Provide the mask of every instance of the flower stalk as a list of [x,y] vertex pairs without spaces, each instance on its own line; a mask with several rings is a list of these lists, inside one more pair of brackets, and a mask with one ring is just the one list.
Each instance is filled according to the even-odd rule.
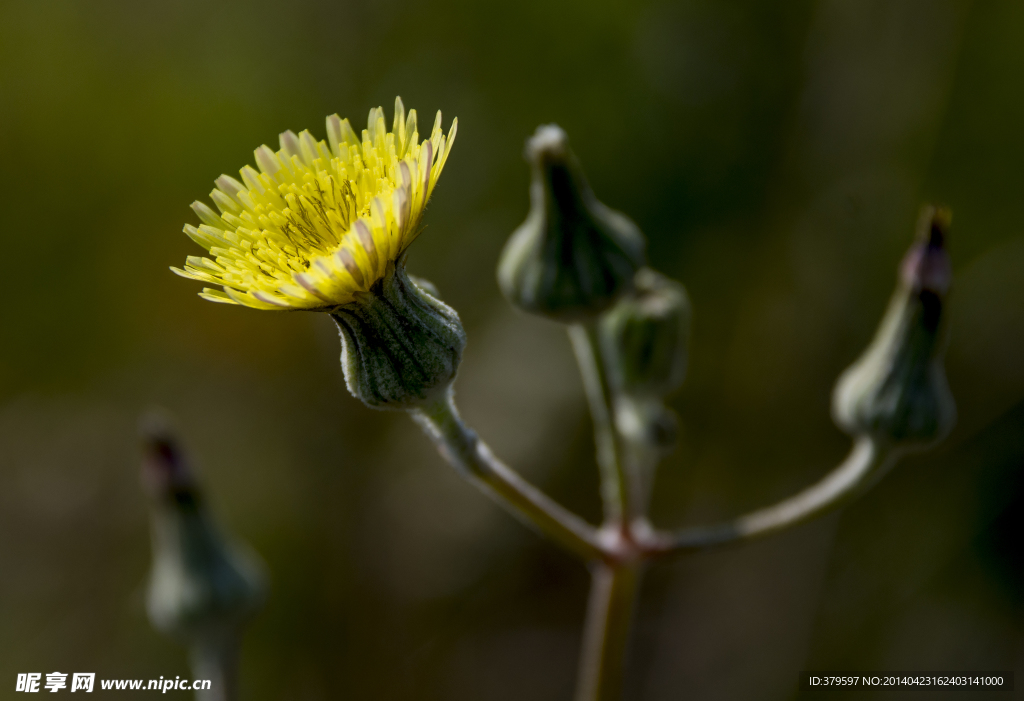
[[594,436],[604,512],[605,527],[627,523],[640,515],[637,510],[635,476],[626,472],[627,465],[621,453],[621,442],[614,425],[612,397],[600,351],[596,327],[592,324],[574,324],[567,329],[575,354],[594,427]]
[[581,518],[560,505],[521,477],[497,458],[475,433],[464,424],[454,403],[454,392],[450,390],[430,404],[411,411],[412,416],[435,444],[443,457],[466,479],[523,522],[549,537],[564,548],[587,561],[599,559],[603,556],[597,530]]
[[895,464],[898,454],[888,445],[871,436],[865,435],[857,438],[847,459],[818,482],[802,491],[771,506],[759,509],[722,524],[687,528],[676,533],[664,543],[664,554],[680,554],[734,542],[762,537],[797,525],[822,515],[847,503],[874,484]]

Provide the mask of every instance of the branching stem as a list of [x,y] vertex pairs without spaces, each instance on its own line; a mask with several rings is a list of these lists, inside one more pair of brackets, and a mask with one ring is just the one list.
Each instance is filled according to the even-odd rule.
[[651,530],[643,516],[643,491],[631,478],[629,470],[653,459],[652,455],[634,455],[627,466],[612,422],[610,397],[591,328],[576,326],[570,330],[593,414],[607,521],[599,530],[548,497],[495,457],[483,442],[461,421],[450,389],[433,402],[411,413],[449,463],[465,478],[522,521],[591,564],[593,580],[584,633],[577,701],[616,701],[621,696],[625,648],[642,571],[645,561],[767,535],[801,523],[847,502],[883,475],[895,463],[896,453],[871,437],[858,437],[847,459],[819,482],[792,497],[718,525],[689,528],[673,533]]
[[681,553],[768,535],[804,522],[842,505],[872,485],[896,462],[897,454],[885,445],[868,436],[857,437],[847,459],[817,483],[774,505],[751,512],[728,522],[716,525],[686,528],[670,536],[664,534],[665,553]]
[[449,389],[433,403],[412,412],[413,417],[431,438],[447,461],[463,476],[524,523],[540,531],[586,561],[600,559],[604,553],[598,541],[597,529],[547,496],[498,459],[470,428],[463,423],[455,406],[452,391]]

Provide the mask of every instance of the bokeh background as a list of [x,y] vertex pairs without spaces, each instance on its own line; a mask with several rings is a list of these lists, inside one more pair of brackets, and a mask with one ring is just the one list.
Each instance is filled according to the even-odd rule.
[[[684,427],[680,447],[661,469],[652,514],[666,527],[722,518],[779,498],[813,481],[845,455],[847,440],[828,419],[830,387],[872,337],[922,201],[943,201],[954,208],[952,330],[947,372],[960,409],[960,423],[941,449],[908,459],[876,489],[845,511],[760,543],[655,566],[646,578],[629,668],[629,700],[801,699],[799,670],[1024,670],[1024,167],[1024,5],[1014,0],[697,0],[621,3],[598,0],[294,2],[3,0],[0,4],[0,596],[0,697],[9,698],[17,672],[93,671],[106,679],[188,675],[184,651],[149,628],[142,603],[149,556],[147,513],[138,478],[137,416],[149,406],[173,412],[223,524],[261,552],[273,575],[273,595],[246,638],[242,672],[244,699],[551,700],[570,698],[588,579],[586,569],[515,522],[455,477],[405,416],[370,411],[347,395],[339,367],[337,334],[326,315],[257,312],[202,302],[198,285],[168,272],[199,249],[180,232],[192,202],[289,128],[324,136],[324,116],[339,111],[361,129],[369,106],[391,107],[396,93],[427,118],[438,108],[460,120],[459,136],[409,264],[462,313],[470,338],[458,386],[464,414],[500,455],[557,498],[595,521],[599,516],[589,420],[564,331],[510,311],[498,294],[493,271],[504,240],[526,214],[528,175],[521,144],[539,123],[556,122],[566,128],[600,198],[642,225],[655,267],[686,282],[695,305],[691,374],[673,403]],[[858,691],[843,698],[895,698]]]

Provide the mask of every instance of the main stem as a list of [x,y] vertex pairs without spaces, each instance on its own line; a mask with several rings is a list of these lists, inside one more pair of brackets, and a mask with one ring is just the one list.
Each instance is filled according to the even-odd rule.
[[628,643],[633,612],[641,576],[641,564],[611,564],[602,562],[593,565],[591,589],[588,605],[575,701],[618,701],[622,695],[626,648]]
[[602,534],[607,540],[606,546],[617,556],[593,565],[591,589],[583,637],[576,701],[618,701],[621,697],[626,652],[640,577],[641,559],[633,528],[643,516],[645,507],[637,465],[627,458],[624,444],[615,427],[613,396],[602,357],[596,325],[591,323],[570,326],[569,331],[594,425],[596,453],[601,480],[601,491],[604,507]]

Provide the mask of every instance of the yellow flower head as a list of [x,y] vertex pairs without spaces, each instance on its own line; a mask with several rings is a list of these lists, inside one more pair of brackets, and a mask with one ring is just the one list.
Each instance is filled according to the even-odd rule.
[[429,140],[419,143],[415,109],[406,114],[401,98],[396,98],[393,129],[387,132],[382,108],[370,109],[367,126],[359,138],[348,122],[334,115],[326,119],[328,142],[316,141],[309,132],[280,134],[280,149],[276,153],[265,145],[254,151],[258,170],[246,165],[240,172],[242,182],[222,174],[210,196],[221,214],[199,201],[191,205],[203,224],[184,226],[185,233],[210,253],[211,257],[188,256],[184,269],[171,268],[180,275],[222,287],[223,291],[206,287],[199,295],[207,300],[277,310],[330,310],[352,302],[379,280],[419,234],[421,217],[456,136],[457,120],[453,120],[447,138],[441,132],[441,115],[438,111]]

